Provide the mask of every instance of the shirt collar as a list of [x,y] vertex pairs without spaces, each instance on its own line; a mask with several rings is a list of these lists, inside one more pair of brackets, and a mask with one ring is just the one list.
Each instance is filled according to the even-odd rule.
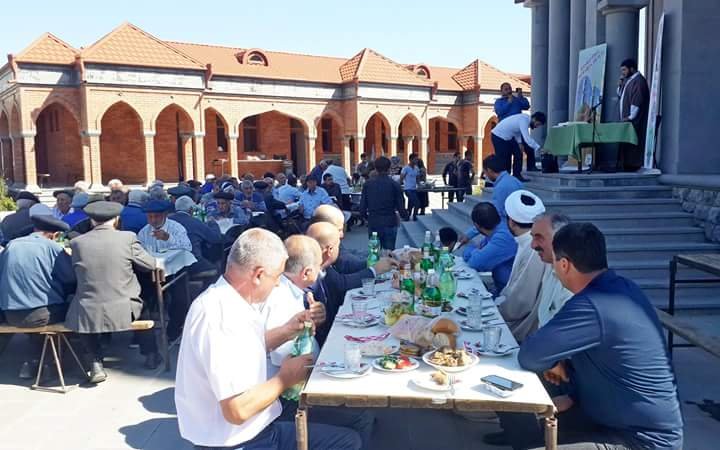
[[304,294],[304,290],[300,288],[291,280],[284,274],[281,277],[281,283],[283,283],[287,286],[294,298],[303,298]]
[[251,318],[255,321],[262,321],[262,310],[265,304],[266,303],[256,304],[254,305],[250,303],[239,294],[227,281],[224,275],[219,277],[214,286],[217,289],[221,292],[224,302],[232,302],[234,306],[251,314]]
[[529,243],[532,239],[532,234],[528,231],[518,236],[514,236],[515,241],[520,245],[529,244]]

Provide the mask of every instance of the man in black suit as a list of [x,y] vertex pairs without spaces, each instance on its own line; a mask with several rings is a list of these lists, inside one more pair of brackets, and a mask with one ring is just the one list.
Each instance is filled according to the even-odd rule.
[[390,271],[396,262],[390,258],[382,258],[371,268],[366,268],[352,274],[341,274],[333,266],[339,254],[340,240],[338,229],[330,223],[324,222],[319,222],[311,225],[308,229],[306,234],[317,241],[320,245],[322,252],[322,267],[325,272],[310,289],[313,293],[316,300],[324,303],[326,308],[326,321],[316,331],[316,338],[321,346],[323,345],[340,307],[343,303],[347,291],[361,287],[363,279],[370,278]]

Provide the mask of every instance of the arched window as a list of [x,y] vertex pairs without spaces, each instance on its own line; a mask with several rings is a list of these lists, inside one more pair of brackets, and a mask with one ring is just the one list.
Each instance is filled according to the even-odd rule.
[[419,65],[415,67],[415,74],[421,77],[428,79],[430,79],[430,72],[427,66],[423,65]]
[[265,59],[264,59],[262,55],[258,53],[252,53],[248,58],[248,63],[251,64],[266,65]]
[[420,68],[419,70],[418,68],[417,74],[424,77],[428,77],[426,76],[428,75],[424,68]]

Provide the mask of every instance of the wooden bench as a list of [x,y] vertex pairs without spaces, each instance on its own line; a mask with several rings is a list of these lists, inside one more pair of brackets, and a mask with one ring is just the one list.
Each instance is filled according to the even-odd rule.
[[[61,323],[41,327],[31,328],[24,328],[7,325],[0,325],[0,334],[15,334],[19,333],[30,334],[39,334],[44,335],[44,341],[35,382],[31,387],[33,389],[45,389],[65,393],[67,392],[61,363],[62,355],[62,344],[64,343],[70,351],[79,368],[83,373],[88,374],[81,362],[65,334],[74,332]],[[61,390],[57,391],[51,388],[40,386],[40,379],[49,342],[50,347],[61,384]],[[151,330],[154,326],[154,321],[150,320],[138,320],[131,323],[130,331]],[[57,339],[57,344],[53,338]]]
[[663,325],[670,332],[680,337],[693,345],[701,348],[711,354],[720,358],[720,337],[716,336],[708,336],[687,321],[669,314],[661,310],[657,310],[658,317]]

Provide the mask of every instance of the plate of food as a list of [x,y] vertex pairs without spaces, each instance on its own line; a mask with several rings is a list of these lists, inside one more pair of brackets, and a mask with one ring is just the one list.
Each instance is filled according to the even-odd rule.
[[366,328],[374,326],[378,324],[380,320],[380,316],[371,314],[368,314],[361,318],[359,318],[351,314],[345,314],[347,315],[337,316],[335,319],[344,325],[351,327],[358,328]]
[[359,378],[369,374],[372,370],[370,365],[366,363],[361,363],[360,370],[356,371],[351,371],[346,369],[344,365],[332,366],[328,366],[320,368],[320,372],[329,377],[345,379],[350,379]]
[[457,298],[458,297],[464,298],[468,299],[470,295],[479,295],[481,298],[486,299],[492,299],[492,295],[490,292],[483,290],[482,292],[480,289],[476,288],[472,288],[467,292],[460,292],[456,293]]
[[[463,316],[467,316],[467,307],[459,307],[455,309],[456,313]],[[486,318],[491,317],[495,315],[495,312],[492,310],[486,310],[488,311],[483,311],[482,316],[484,318]]]
[[482,326],[478,327],[478,328],[471,326],[467,320],[464,319],[460,321],[460,326],[462,330],[474,332],[481,332],[482,330]]
[[410,304],[402,302],[397,303],[393,303],[384,310],[384,317],[383,324],[387,326],[393,326],[399,319],[403,315],[410,313]]
[[463,349],[453,349],[449,347],[444,347],[440,349],[429,351],[423,355],[423,361],[434,368],[442,370],[446,372],[461,372],[466,370],[478,363],[479,358]]
[[372,365],[375,369],[386,372],[408,372],[417,369],[419,365],[418,361],[413,358],[402,355],[398,356],[390,355],[377,358],[373,361]]
[[513,353],[514,351],[519,349],[519,346],[509,346],[505,344],[500,344],[493,350],[486,350],[482,348],[480,341],[474,344],[476,348],[475,354],[488,357],[502,357],[507,356]]
[[371,342],[366,342],[360,345],[361,354],[365,357],[380,357],[397,353],[401,347],[396,344],[387,344],[382,342],[374,341],[369,341]]
[[450,380],[447,374],[440,371],[436,371],[429,374],[423,374],[411,380],[418,387],[428,390],[440,392],[446,392],[451,390]]

